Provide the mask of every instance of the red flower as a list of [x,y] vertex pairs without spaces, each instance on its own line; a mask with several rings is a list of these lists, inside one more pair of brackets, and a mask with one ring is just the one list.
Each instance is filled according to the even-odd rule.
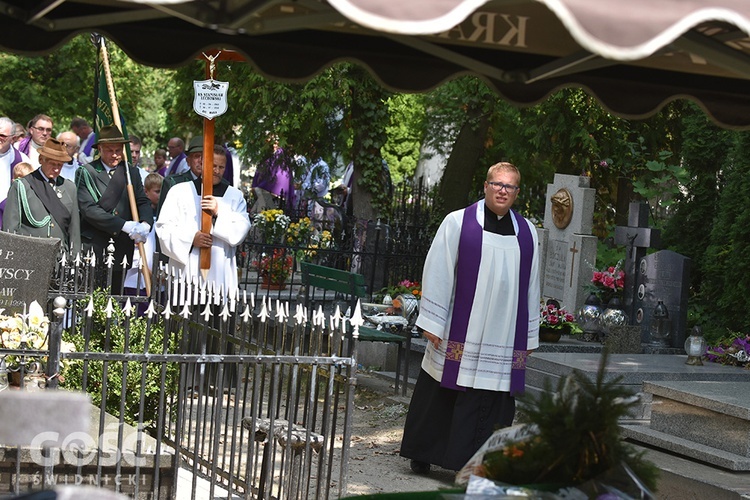
[[267,255],[261,258],[261,260],[253,263],[257,268],[260,276],[267,279],[269,283],[276,284],[281,284],[285,282],[288,277],[293,265],[293,258],[289,255],[287,255],[285,250],[281,248],[276,248],[271,255]]

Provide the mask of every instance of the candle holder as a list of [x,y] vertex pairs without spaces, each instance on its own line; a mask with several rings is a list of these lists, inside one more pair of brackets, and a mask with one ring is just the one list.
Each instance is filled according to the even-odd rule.
[[685,350],[688,355],[686,362],[687,365],[701,366],[703,365],[702,361],[702,357],[705,353],[707,345],[700,326],[695,326],[692,331],[691,335],[686,340],[684,346]]

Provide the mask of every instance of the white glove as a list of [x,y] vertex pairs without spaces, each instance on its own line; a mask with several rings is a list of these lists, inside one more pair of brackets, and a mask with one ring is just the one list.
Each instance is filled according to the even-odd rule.
[[138,243],[145,243],[146,241],[146,237],[136,231],[134,231],[129,235],[132,240],[137,244]]
[[140,222],[136,227],[137,232],[145,237],[149,234],[151,230],[151,226],[148,223],[144,222]]
[[132,238],[131,234],[135,229],[139,223],[138,222],[129,220],[125,222],[122,228],[122,232],[126,233],[127,234]]

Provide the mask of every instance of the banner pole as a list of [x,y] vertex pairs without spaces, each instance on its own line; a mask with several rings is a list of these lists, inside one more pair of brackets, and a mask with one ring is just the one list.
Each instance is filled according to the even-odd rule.
[[[100,51],[105,74],[106,82],[112,108],[114,123],[122,132],[122,125],[111,76],[109,61],[104,36],[101,40]],[[127,183],[127,190],[131,212],[132,220],[136,222],[140,222],[140,220],[130,173],[128,161],[126,157],[125,162],[125,168]],[[147,296],[151,296],[151,277],[145,250],[144,246],[142,242],[138,242],[137,245],[141,259],[141,273],[143,274],[145,287]],[[125,150],[125,145],[123,145],[123,153]]]

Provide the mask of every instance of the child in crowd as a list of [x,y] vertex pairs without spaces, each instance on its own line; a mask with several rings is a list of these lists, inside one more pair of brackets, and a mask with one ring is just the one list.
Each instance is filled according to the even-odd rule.
[[154,212],[154,219],[156,219],[156,211],[161,191],[163,181],[163,177],[157,173],[149,173],[144,180],[144,192],[151,202]]
[[26,162],[21,162],[16,164],[13,168],[13,179],[18,179],[24,177],[30,173],[34,171],[34,167],[30,163]]
[[[156,217],[156,207],[158,203],[163,180],[162,176],[156,173],[149,173],[144,180],[144,190],[151,203],[154,210],[154,219],[151,224],[151,230],[145,243],[144,248],[146,255],[148,268],[152,270],[153,257],[156,247],[156,238],[154,229]],[[135,247],[133,259],[133,267],[127,270],[124,285],[124,290],[127,295],[140,296],[146,295],[145,287],[143,277],[139,269],[139,264],[141,260],[139,249]],[[144,315],[147,308],[147,302],[139,302],[137,310],[138,316]]]
[[155,151],[154,158],[155,168],[154,172],[161,172],[163,168],[166,171],[166,166],[167,154],[165,149],[158,149]]

